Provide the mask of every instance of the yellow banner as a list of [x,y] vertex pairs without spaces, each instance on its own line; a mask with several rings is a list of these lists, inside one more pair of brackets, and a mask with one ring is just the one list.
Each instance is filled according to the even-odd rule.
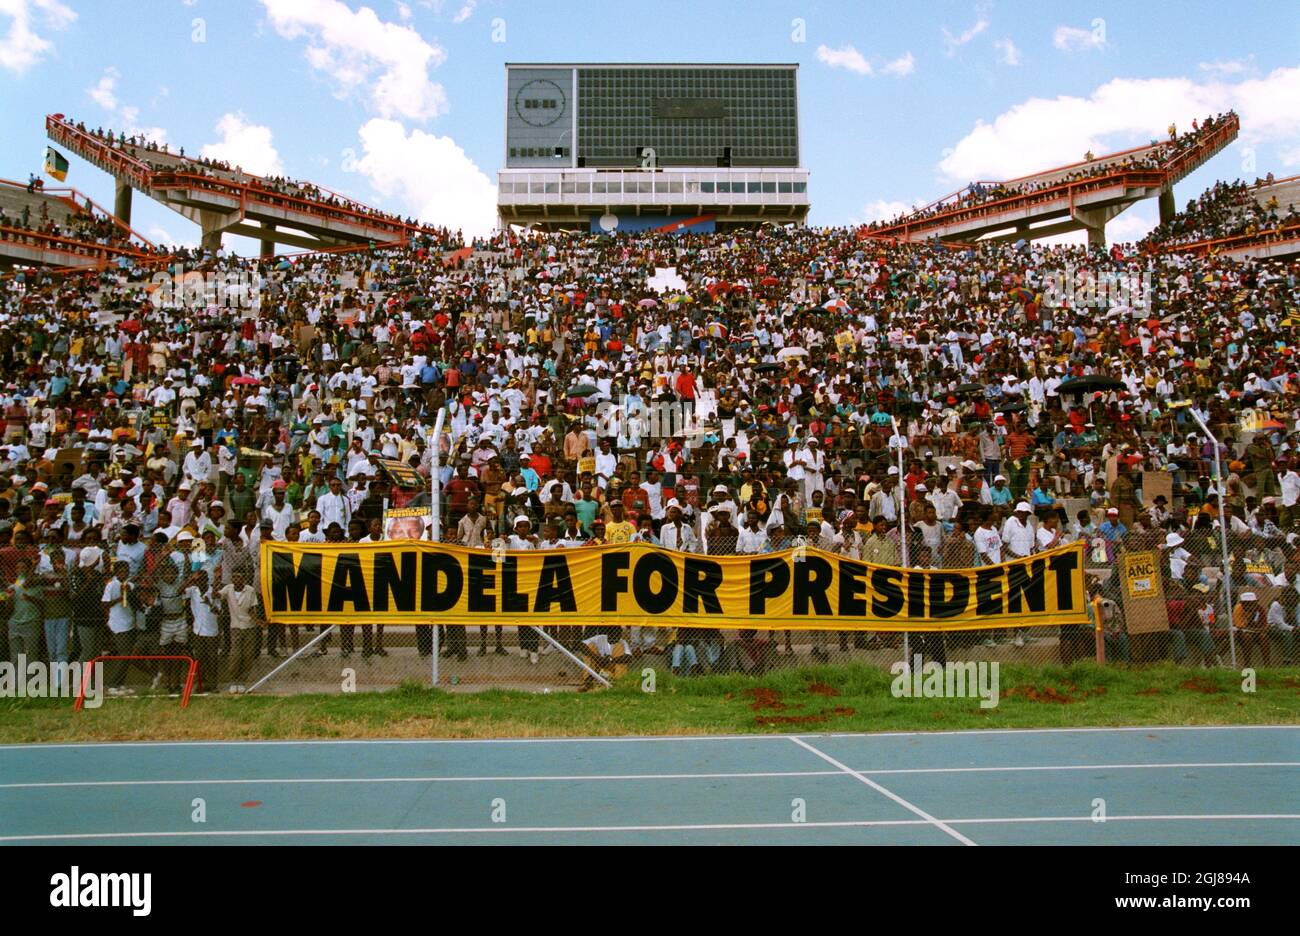
[[817,630],[938,631],[1087,623],[1082,544],[1077,543],[1005,564],[962,570],[922,570],[870,565],[811,548],[756,555],[708,556],[677,552],[641,543],[524,551],[480,550],[430,542],[410,540],[360,544],[261,542],[262,595],[270,624],[522,624],[576,626],[640,626]]

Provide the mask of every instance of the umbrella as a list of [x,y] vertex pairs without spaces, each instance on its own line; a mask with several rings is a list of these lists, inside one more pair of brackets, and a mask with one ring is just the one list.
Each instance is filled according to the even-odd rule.
[[659,305],[656,300],[649,298],[640,300],[637,304],[639,308],[655,308]]
[[245,375],[235,378],[232,382],[232,386],[253,386],[260,385],[261,381],[257,378]]
[[127,319],[118,324],[121,330],[133,333],[137,333],[141,330],[142,326],[138,320],[132,319]]
[[1016,287],[1008,291],[1008,296],[1015,301],[1023,304],[1027,304],[1034,301],[1034,293],[1023,287]]
[[576,384],[567,391],[566,395],[570,397],[585,397],[590,396],[599,392],[597,387],[591,384],[584,384]]
[[823,303],[821,307],[826,310],[836,310],[846,312],[850,311],[850,306],[846,301],[840,298],[836,298]]
[[834,281],[834,285],[838,287],[844,287],[853,285],[853,280],[845,278],[841,278]]
[[984,393],[986,389],[984,385],[976,383],[966,383],[956,387],[952,392],[957,395],[980,394]]
[[782,369],[782,365],[774,362],[766,362],[751,366],[753,370],[758,373],[763,373],[777,371]]
[[1267,430],[1284,430],[1287,428],[1285,424],[1275,419],[1270,419],[1260,423],[1260,429]]
[[408,309],[415,308],[419,308],[427,306],[432,303],[432,299],[428,297],[418,297],[407,300],[404,307]]
[[1118,379],[1107,375],[1094,374],[1065,381],[1059,384],[1058,393],[1078,395],[1089,392],[1101,391],[1124,388],[1125,384]]
[[783,349],[777,353],[777,359],[783,361],[795,357],[808,356],[809,352],[804,348],[796,346],[790,346]]

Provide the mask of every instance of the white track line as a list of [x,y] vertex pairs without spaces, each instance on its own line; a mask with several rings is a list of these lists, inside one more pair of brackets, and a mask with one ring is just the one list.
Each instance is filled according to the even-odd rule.
[[[581,782],[729,779],[841,776],[845,771],[838,770],[646,774],[431,776],[389,777],[221,778],[167,779],[139,779],[2,783],[0,789],[84,788],[126,786],[255,785],[411,783]],[[946,774],[1000,772],[1050,772],[1055,771],[1235,768],[1277,768],[1300,767],[1300,761],[1286,762],[1206,762],[1004,766],[862,769],[855,772],[867,775]]]
[[[785,734],[755,734],[734,735],[581,736],[563,737],[457,739],[453,738],[407,739],[362,738],[354,739],[335,739],[182,741],[61,742],[0,745],[0,755],[9,750],[77,748],[208,746],[260,746],[367,745],[504,744],[617,742],[786,740],[796,736]],[[832,733],[805,736],[823,738],[878,738],[1060,733],[1207,731],[1300,730],[1300,725],[1206,725],[1202,726],[1136,726],[1008,729],[976,729],[941,731]]]
[[[161,838],[258,837],[390,835],[551,834],[756,830],[797,830],[811,828],[854,828],[932,826],[940,820],[922,819],[862,820],[807,822],[705,824],[514,827],[503,825],[476,827],[333,829],[222,830],[43,834],[0,836],[0,843],[8,842]],[[1113,822],[1300,820],[1300,814],[1231,814],[1187,815],[1109,815],[1103,823],[1089,816],[1024,817],[945,819],[942,823],[976,825],[1085,822],[1101,825]]]
[[203,784],[208,785],[277,784],[418,783],[537,782],[614,781],[776,778],[792,777],[841,776],[838,770],[818,771],[781,771],[757,772],[598,775],[521,775],[389,777],[197,779],[74,781],[42,782],[0,784],[0,789],[64,787],[147,786]]
[[967,846],[976,846],[975,842],[950,827],[913,804],[827,754],[797,737],[790,737],[792,742],[814,754],[823,760],[897,803]]

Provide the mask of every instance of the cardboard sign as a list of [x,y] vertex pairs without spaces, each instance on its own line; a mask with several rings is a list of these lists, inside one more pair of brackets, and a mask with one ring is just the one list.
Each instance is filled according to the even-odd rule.
[[1122,574],[1121,593],[1127,631],[1130,635],[1163,632],[1169,629],[1168,612],[1163,589],[1162,570],[1158,554],[1153,551],[1122,553],[1120,557]]
[[392,484],[403,489],[418,489],[426,487],[428,483],[420,473],[402,461],[394,459],[376,457],[371,460],[384,472]]

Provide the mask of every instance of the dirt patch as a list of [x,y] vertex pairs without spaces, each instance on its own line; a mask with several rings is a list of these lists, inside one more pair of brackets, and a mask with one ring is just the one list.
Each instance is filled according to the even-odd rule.
[[783,710],[789,707],[782,700],[782,695],[779,691],[768,688],[758,687],[745,690],[743,694],[755,700],[749,706],[751,710],[760,711],[766,709]]
[[1075,684],[1068,683],[1060,687],[1049,685],[1039,687],[1032,685],[1011,687],[1003,693],[1003,698],[1022,698],[1032,702],[1067,704],[1083,701],[1089,697],[1104,695],[1106,691],[1105,687],[1099,686],[1091,690],[1081,689]]
[[1202,677],[1194,677],[1180,683],[1179,687],[1184,690],[1208,694],[1217,694],[1223,691],[1220,687],[1206,678]]
[[1161,689],[1154,687],[1137,691],[1136,695],[1141,696],[1155,696],[1161,694]]
[[833,687],[824,683],[814,682],[808,685],[807,690],[810,693],[830,697],[836,697],[840,695],[839,691]]

